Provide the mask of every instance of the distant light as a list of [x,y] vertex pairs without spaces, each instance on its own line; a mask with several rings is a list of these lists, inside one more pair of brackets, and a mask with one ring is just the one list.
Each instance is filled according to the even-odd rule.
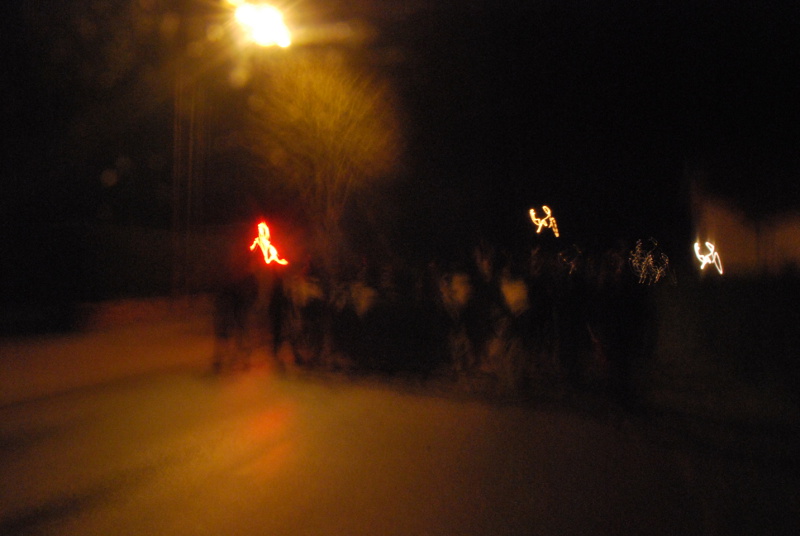
[[723,269],[721,259],[719,253],[715,251],[715,245],[709,242],[705,242],[705,245],[708,250],[708,254],[701,254],[700,251],[701,246],[700,246],[699,242],[694,242],[694,248],[697,259],[701,262],[700,269],[704,270],[707,265],[711,264],[715,266],[719,274],[723,274]]
[[235,18],[247,33],[250,39],[260,46],[278,46],[284,48],[290,46],[291,42],[290,32],[284,22],[282,13],[276,8],[266,4],[254,4],[246,2],[238,3],[235,12]]
[[659,282],[667,273],[669,265],[669,259],[667,255],[659,250],[658,243],[653,237],[645,241],[640,239],[636,243],[634,249],[630,252],[629,259],[632,269],[637,276],[640,284],[650,285]]
[[258,223],[258,235],[250,246],[250,250],[253,251],[257,246],[261,248],[264,258],[266,264],[270,265],[273,261],[281,265],[287,265],[288,261],[284,259],[280,259],[276,247],[270,243],[270,232],[269,228],[265,222]]
[[543,206],[542,208],[545,214],[545,218],[538,218],[536,215],[535,209],[531,208],[529,212],[533,224],[537,226],[536,234],[540,234],[543,228],[551,228],[555,236],[559,238],[559,232],[555,218],[551,214],[551,209],[547,206]]
[[579,246],[573,243],[571,246],[563,250],[558,253],[558,259],[565,265],[569,267],[569,276],[578,271],[583,257],[583,252]]

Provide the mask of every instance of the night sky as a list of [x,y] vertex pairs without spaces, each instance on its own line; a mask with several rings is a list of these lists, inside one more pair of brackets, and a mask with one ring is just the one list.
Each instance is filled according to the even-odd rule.
[[[286,8],[305,21],[359,21],[374,37],[359,45],[393,79],[408,118],[408,166],[395,194],[408,217],[393,232],[413,243],[476,235],[512,243],[531,231],[525,213],[530,206],[551,205],[567,240],[608,242],[655,236],[669,244],[688,237],[687,197],[690,180],[699,180],[755,217],[800,207],[800,100],[800,8],[796,2],[749,3],[689,1],[366,1],[306,0]],[[121,0],[70,2],[43,0],[18,2],[9,7],[2,38],[6,59],[1,85],[3,124],[3,270],[7,273],[51,260],[38,245],[50,239],[53,254],[66,265],[80,245],[70,226],[90,227],[99,222],[168,228],[172,137],[171,69],[175,43],[162,37],[170,2]],[[110,169],[117,175],[113,188],[102,182]],[[210,222],[222,224],[228,215],[222,210]],[[55,246],[51,232],[61,236],[66,246]]]
[[497,214],[503,205],[513,210],[544,203],[558,208],[565,227],[581,234],[664,235],[685,203],[689,178],[703,179],[717,193],[735,200],[749,213],[760,215],[798,205],[800,194],[795,177],[798,170],[798,104],[796,96],[800,81],[797,43],[797,8],[740,8],[695,2],[661,4],[649,2],[555,2],[515,9],[451,13],[439,19],[423,17],[409,24],[417,64],[415,88],[426,112],[420,121],[427,164],[453,182],[467,181],[495,204],[488,211]]

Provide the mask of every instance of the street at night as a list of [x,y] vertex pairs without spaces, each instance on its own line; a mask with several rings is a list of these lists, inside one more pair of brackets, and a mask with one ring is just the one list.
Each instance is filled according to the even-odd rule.
[[599,400],[560,405],[485,398],[448,382],[386,380],[289,370],[281,377],[264,354],[256,355],[252,370],[210,375],[211,338],[206,314],[97,327],[84,333],[33,339],[5,339],[2,344],[2,406],[0,410],[0,533],[10,535],[168,534],[172,535],[539,534],[788,534],[797,506],[792,493],[793,476],[764,450],[744,452],[690,438],[666,421],[634,418]]
[[800,118],[799,3],[608,0],[330,0],[24,0],[8,3],[0,36],[6,59],[0,90],[0,185],[0,536],[33,535],[708,535],[800,535]]

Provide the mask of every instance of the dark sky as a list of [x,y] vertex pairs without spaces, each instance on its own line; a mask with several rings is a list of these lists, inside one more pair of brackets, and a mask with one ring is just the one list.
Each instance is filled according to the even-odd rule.
[[[411,206],[418,235],[451,232],[468,225],[497,234],[520,231],[527,207],[551,204],[563,230],[576,240],[589,236],[636,238],[648,235],[662,236],[685,214],[688,179],[697,177],[756,216],[800,206],[797,177],[800,166],[800,6],[788,0],[766,3],[701,1],[426,1],[418,0],[366,1],[308,0],[291,4],[298,20],[359,21],[372,30],[373,40],[360,44],[395,78],[409,117],[409,173],[403,200]],[[163,37],[171,2],[27,0],[9,7],[1,37],[6,58],[1,86],[4,140],[2,222],[6,235],[23,236],[30,225],[92,224],[102,217],[108,204],[120,223],[168,226],[172,135],[170,73],[174,42]],[[100,178],[111,168],[120,180],[113,188],[103,187]]]
[[653,231],[664,229],[661,220],[685,194],[684,178],[703,176],[718,192],[734,198],[755,214],[783,209],[800,201],[797,183],[800,106],[796,97],[800,84],[800,50],[797,45],[798,9],[696,2],[552,2],[503,11],[490,8],[469,12],[450,12],[441,17],[421,16],[409,23],[403,38],[414,41],[417,80],[411,82],[426,110],[420,123],[433,163],[456,174],[455,180],[475,179],[490,191],[505,190],[502,202],[529,204],[549,202],[574,209],[574,223],[586,230],[604,218],[618,219],[618,229],[636,223],[639,232],[646,232],[648,220],[654,220]]

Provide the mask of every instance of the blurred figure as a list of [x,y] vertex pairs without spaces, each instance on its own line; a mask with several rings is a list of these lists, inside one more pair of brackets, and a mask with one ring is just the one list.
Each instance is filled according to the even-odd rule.
[[282,330],[291,345],[294,356],[294,364],[303,367],[318,365],[320,361],[323,348],[323,329],[322,324],[325,305],[322,283],[317,268],[309,260],[300,272],[289,279],[285,288],[288,298],[286,305],[288,310],[285,315],[286,325],[282,325]]
[[215,297],[213,313],[214,318],[215,341],[212,362],[214,372],[220,372],[226,368],[235,368],[237,365],[249,369],[251,348],[248,330],[251,312],[258,298],[258,284],[254,259],[245,245],[240,248],[235,248],[229,257],[222,283]]
[[470,351],[469,342],[463,320],[464,310],[471,297],[472,289],[469,276],[465,273],[458,272],[443,274],[439,280],[439,290],[438,295],[448,319],[448,351],[453,370],[458,373],[466,373],[470,366]]
[[284,287],[283,276],[277,275],[274,281],[268,307],[268,313],[272,338],[272,348],[275,362],[281,372],[284,367],[279,355],[282,344],[286,335],[285,330],[286,319],[289,309],[289,299]]
[[503,316],[502,306],[503,299],[495,272],[494,251],[489,247],[483,245],[476,248],[473,254],[474,264],[470,280],[470,293],[469,298],[462,312],[462,320],[469,343],[470,351],[465,368],[468,373],[474,373],[486,368],[491,359],[492,343],[497,339],[499,324]]
[[503,388],[513,391],[527,388],[531,377],[531,369],[532,357],[535,346],[532,337],[530,306],[528,286],[524,279],[513,272],[510,266],[505,266],[501,272],[499,280],[499,287],[502,298],[502,312],[498,322],[497,333],[502,346],[502,352],[495,365]]

